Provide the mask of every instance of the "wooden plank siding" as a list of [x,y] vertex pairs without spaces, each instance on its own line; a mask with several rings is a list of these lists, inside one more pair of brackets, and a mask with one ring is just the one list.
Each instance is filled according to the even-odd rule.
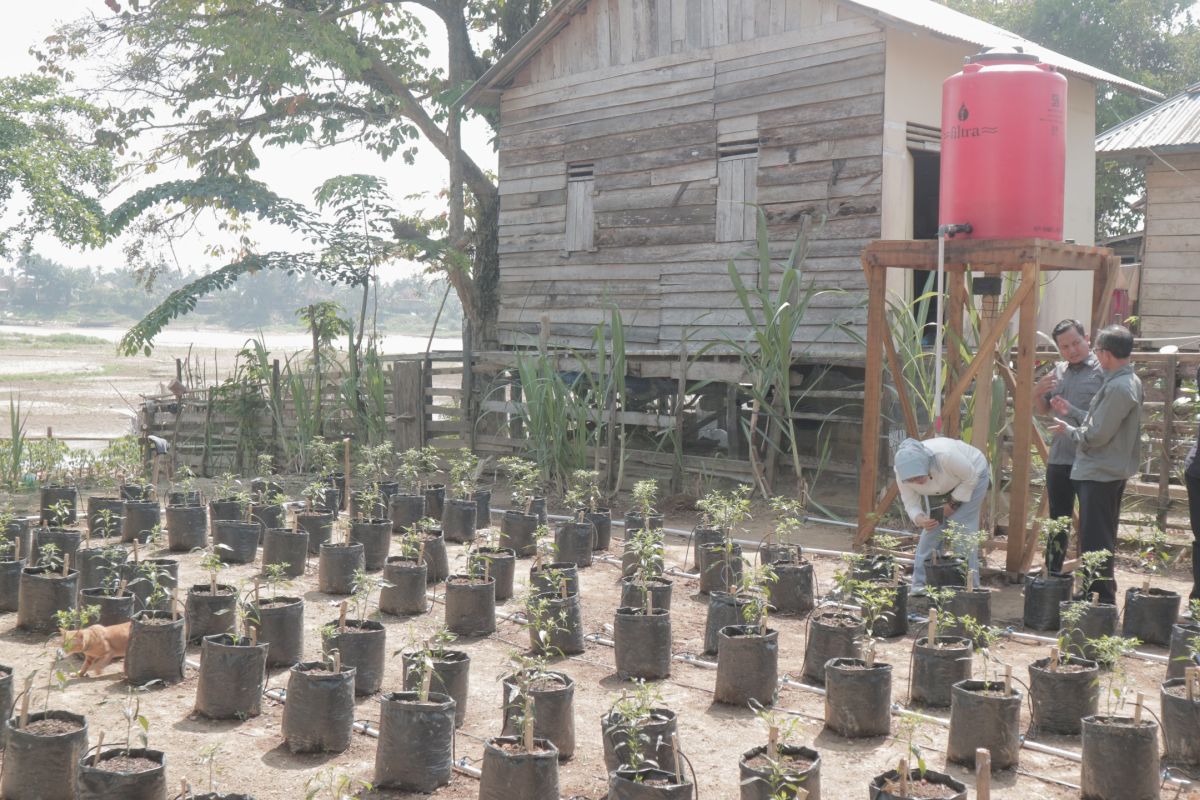
[[[746,321],[726,272],[731,259],[749,286],[757,283],[753,211],[734,226],[718,201],[726,197],[754,198],[766,217],[775,258],[785,256],[806,218],[827,218],[813,233],[805,266],[818,288],[846,290],[815,301],[796,340],[810,355],[852,358],[862,355],[855,338],[829,328],[836,321],[864,325],[861,249],[880,234],[885,36],[879,24],[845,11],[834,0],[592,0],[550,44],[533,56],[502,94],[500,136],[500,342],[511,346],[535,342],[541,325],[548,322],[552,344],[585,347],[613,305],[621,309],[631,347],[671,350],[686,340],[690,349],[738,335]],[[583,250],[570,209],[582,208],[581,198],[568,199],[567,165],[592,163],[591,210],[595,225],[591,247]],[[758,156],[718,167],[718,143],[758,137]],[[718,227],[739,241],[719,241]],[[722,181],[739,180],[736,193]]]
[[1142,335],[1148,337],[1168,337],[1195,334],[1200,328],[1200,249],[1200,153],[1169,155],[1170,166],[1156,160],[1146,166],[1146,195],[1145,244],[1138,305]]

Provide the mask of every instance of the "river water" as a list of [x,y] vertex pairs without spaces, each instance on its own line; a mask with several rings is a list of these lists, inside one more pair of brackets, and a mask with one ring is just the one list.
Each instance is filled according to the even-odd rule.
[[[179,325],[172,325],[163,330],[154,340],[155,346],[185,348],[191,345],[203,350],[220,349],[239,350],[251,339],[259,338],[259,332],[235,331],[219,329],[190,328]],[[45,336],[59,334],[73,334],[98,338],[117,344],[125,334],[128,328],[118,327],[94,327],[47,325],[20,325],[0,324],[0,334],[24,334],[34,336]],[[267,348],[273,352],[288,352],[311,348],[311,336],[305,332],[269,331],[261,334],[265,339]],[[381,338],[380,353],[392,355],[425,352],[429,337],[400,334],[386,334]],[[461,337],[449,337],[434,337],[432,345],[433,350],[461,350]],[[339,349],[346,349],[343,343]]]

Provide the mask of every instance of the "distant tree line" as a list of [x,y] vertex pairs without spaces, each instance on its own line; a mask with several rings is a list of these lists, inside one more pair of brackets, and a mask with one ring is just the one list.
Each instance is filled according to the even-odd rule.
[[[20,256],[14,265],[0,271],[0,319],[11,321],[37,320],[46,322],[125,325],[140,319],[168,293],[196,279],[197,274],[173,269],[160,272],[149,292],[133,268],[68,267],[33,252]],[[348,319],[361,301],[361,289],[327,283],[311,275],[289,275],[281,271],[267,270],[243,277],[234,286],[201,299],[192,315],[195,324],[234,329],[281,327],[303,329],[306,325],[295,315],[298,308],[323,301],[334,301],[342,306]],[[428,333],[447,287],[445,277],[418,274],[378,285],[378,320],[381,333]],[[461,331],[462,311],[456,293],[450,292],[437,329],[441,336]]]

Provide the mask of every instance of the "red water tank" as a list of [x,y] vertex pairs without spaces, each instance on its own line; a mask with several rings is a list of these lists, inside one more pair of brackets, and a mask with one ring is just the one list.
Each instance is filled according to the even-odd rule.
[[962,71],[944,81],[942,103],[939,225],[968,223],[973,227],[969,237],[983,239],[1035,237],[1062,241],[1063,235],[1063,212],[1067,83],[1065,77],[1030,53],[988,51],[969,58]]

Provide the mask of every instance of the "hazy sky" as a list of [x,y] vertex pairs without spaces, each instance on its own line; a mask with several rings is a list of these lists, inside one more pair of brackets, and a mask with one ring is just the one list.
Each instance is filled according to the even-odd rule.
[[[278,192],[306,203],[311,201],[313,189],[326,179],[338,174],[369,173],[386,177],[397,204],[402,204],[404,196],[424,191],[434,194],[446,183],[446,163],[434,149],[425,146],[428,156],[418,158],[415,166],[408,166],[398,157],[384,162],[371,153],[352,145],[340,145],[335,148],[322,150],[295,148],[284,150],[265,148],[260,150],[263,165],[257,176]],[[43,0],[39,3],[10,3],[0,33],[0,71],[7,75],[33,71],[38,64],[28,52],[31,45],[48,35],[58,22],[80,18],[91,11],[101,16],[109,13],[102,0]],[[35,244],[37,252],[72,266],[92,265],[117,266],[124,260],[118,243],[99,251],[72,251],[47,238]],[[484,168],[495,170],[495,156],[487,142],[486,126],[476,123],[465,128],[468,153]],[[203,255],[204,242],[199,236],[177,247],[176,255],[183,266],[198,269],[208,269],[221,265]],[[260,227],[255,230],[261,249],[292,249],[285,231]],[[131,191],[123,188],[120,193],[105,202],[109,209]],[[430,36],[430,45],[437,45],[437,36]],[[444,58],[444,50],[440,55],[435,49],[433,58]],[[430,31],[440,30],[435,23],[430,23]],[[161,181],[166,176],[160,172],[154,178]],[[425,207],[432,207],[435,200],[431,199]]]

